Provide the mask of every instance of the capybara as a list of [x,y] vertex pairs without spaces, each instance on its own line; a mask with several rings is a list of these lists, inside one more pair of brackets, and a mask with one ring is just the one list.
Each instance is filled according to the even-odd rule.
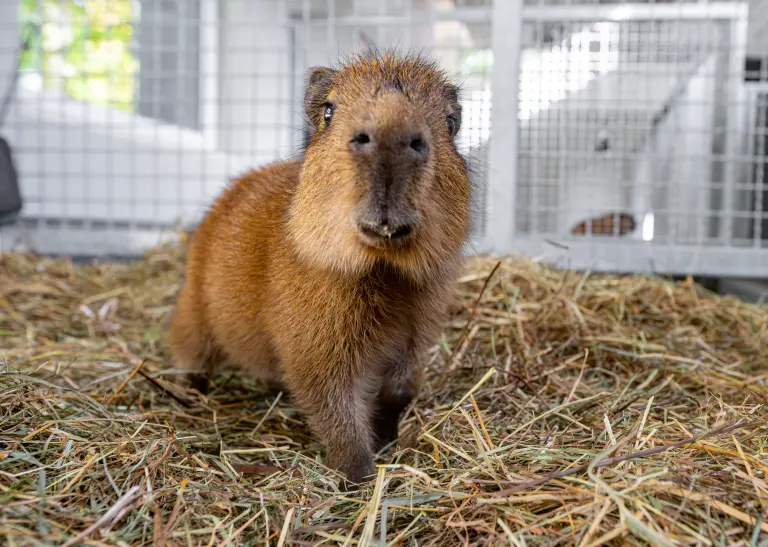
[[326,464],[342,472],[349,483],[362,483],[374,473],[374,452],[397,438],[399,417],[418,393],[428,348],[438,340],[470,227],[470,183],[467,166],[454,141],[462,120],[458,88],[436,64],[420,56],[385,52],[369,53],[350,58],[335,68],[316,67],[309,70],[303,106],[313,133],[299,158],[264,166],[232,182],[217,199],[191,237],[185,282],[172,317],[169,338],[175,365],[202,379],[225,360],[285,387],[326,449]]

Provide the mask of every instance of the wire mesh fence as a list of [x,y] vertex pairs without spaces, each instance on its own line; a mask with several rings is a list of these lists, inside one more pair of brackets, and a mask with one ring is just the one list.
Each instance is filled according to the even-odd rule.
[[0,229],[2,249],[30,246],[40,251],[82,254],[136,254],[171,233],[176,224],[192,227],[228,180],[254,167],[301,153],[307,134],[300,102],[307,68],[374,46],[429,53],[462,84],[465,119],[457,143],[476,168],[474,239],[469,251],[523,252],[583,268],[719,275],[768,275],[768,198],[766,184],[768,72],[768,2],[611,2],[448,0],[154,0],[0,0],[0,85],[13,90],[0,133],[10,143],[24,201],[20,215]]

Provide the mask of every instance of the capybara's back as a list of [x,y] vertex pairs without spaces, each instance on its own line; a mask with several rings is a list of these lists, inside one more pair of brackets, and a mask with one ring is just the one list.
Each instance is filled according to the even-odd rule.
[[313,129],[312,139],[301,159],[268,165],[233,182],[214,204],[190,241],[186,280],[173,315],[170,340],[175,365],[207,377],[222,360],[232,361],[253,374],[282,383],[307,415],[312,430],[325,443],[328,465],[342,471],[350,482],[360,482],[373,472],[373,451],[396,439],[398,418],[418,392],[427,348],[436,342],[469,229],[470,187],[465,163],[453,143],[462,118],[457,89],[434,64],[419,57],[383,53],[356,57],[337,69],[315,67],[309,73],[304,106]]
[[285,244],[281,239],[282,225],[298,179],[299,162],[286,162],[271,165],[242,177],[225,190],[209,211],[192,236],[189,247],[185,285],[180,293],[174,314],[169,338],[176,366],[204,373],[194,376],[195,386],[204,389],[214,366],[224,358],[245,366],[250,372],[266,379],[276,379],[277,362],[266,332],[263,313],[267,295],[269,262],[273,247]]

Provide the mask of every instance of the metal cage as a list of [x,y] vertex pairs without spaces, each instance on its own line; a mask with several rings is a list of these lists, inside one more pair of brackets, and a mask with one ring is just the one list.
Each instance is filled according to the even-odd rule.
[[192,227],[228,180],[254,167],[299,153],[306,137],[301,99],[307,67],[334,62],[341,54],[374,46],[423,51],[433,56],[462,83],[465,118],[457,143],[474,168],[476,216],[468,252],[519,253],[576,268],[629,272],[768,277],[768,189],[766,183],[768,72],[768,0],[745,2],[575,2],[536,0],[394,0],[0,0],[0,93],[17,79],[6,119],[0,121],[0,134],[11,143],[24,199],[21,216],[0,227],[0,249],[32,248],[40,252],[91,255],[135,255],[172,234],[174,226]]

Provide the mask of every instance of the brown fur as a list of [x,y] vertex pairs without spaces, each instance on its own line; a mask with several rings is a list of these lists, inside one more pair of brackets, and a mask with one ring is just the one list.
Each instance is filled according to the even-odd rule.
[[[301,159],[268,165],[233,182],[213,205],[191,240],[186,281],[172,319],[170,342],[175,364],[194,373],[209,372],[223,360],[230,360],[256,375],[283,383],[306,414],[312,430],[326,446],[327,464],[343,472],[351,482],[360,482],[373,473],[373,452],[397,437],[398,418],[419,390],[426,351],[437,340],[469,227],[470,186],[464,161],[452,140],[461,118],[456,89],[434,65],[420,58],[383,53],[356,57],[338,69],[317,68],[310,71],[304,105],[315,134]],[[400,240],[370,238],[359,227],[372,218],[414,226],[411,236]],[[336,105],[329,125],[324,122],[325,105]],[[362,145],[354,139],[364,131],[371,141]]]
[[[590,233],[596,235],[614,235],[623,236],[634,232],[636,228],[636,223],[633,217],[626,213],[611,213],[582,221],[575,225],[571,230],[571,235],[584,235]],[[617,225],[617,217],[618,219],[618,228]]]

